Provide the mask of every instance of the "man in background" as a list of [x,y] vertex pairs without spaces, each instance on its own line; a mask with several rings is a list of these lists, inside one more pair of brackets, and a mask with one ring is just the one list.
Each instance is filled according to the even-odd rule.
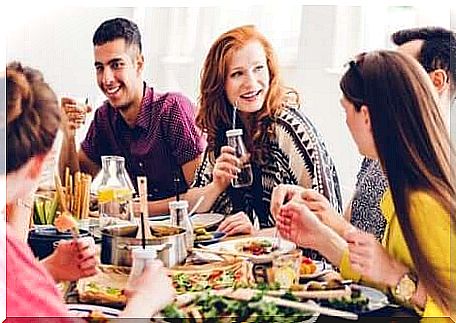
[[[185,192],[192,180],[204,148],[204,143],[201,133],[194,124],[195,108],[188,98],[178,93],[159,93],[143,81],[142,74],[144,67],[140,32],[136,24],[124,18],[115,18],[103,22],[94,33],[93,39],[96,76],[98,85],[107,98],[103,105],[96,110],[93,120],[78,152],[76,151],[75,132],[80,126],[82,121],[74,100],[66,98],[61,101],[68,120],[61,151],[59,164],[61,175],[67,166],[73,171],[79,170],[94,176],[101,170],[101,155],[116,155],[125,157],[127,170],[137,191],[136,176],[146,175],[148,179],[148,190],[150,199],[155,200],[167,198],[176,194],[175,177],[179,179],[180,184],[177,189],[180,193]],[[168,211],[165,203],[166,209],[157,211],[159,213]]]
[[[449,118],[451,107],[456,98],[456,36],[454,32],[440,27],[426,27],[400,30],[392,34],[391,38],[394,44],[398,46],[397,51],[414,57],[423,67],[427,72],[438,93],[442,115],[447,122],[447,126],[450,127]],[[383,236],[386,223],[380,209],[380,201],[388,186],[387,180],[383,173],[380,162],[364,158],[357,176],[356,190],[349,207],[345,212],[345,216],[354,225],[365,231],[372,233],[380,240]]]

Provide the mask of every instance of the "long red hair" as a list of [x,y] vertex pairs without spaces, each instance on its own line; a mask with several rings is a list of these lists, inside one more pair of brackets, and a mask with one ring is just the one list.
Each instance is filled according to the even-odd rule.
[[227,77],[227,67],[234,53],[250,42],[257,41],[261,44],[265,52],[270,79],[269,89],[262,107],[258,112],[249,115],[247,123],[243,125],[246,129],[245,138],[249,149],[252,154],[252,160],[260,163],[267,152],[267,138],[274,138],[274,119],[282,110],[286,93],[281,83],[276,55],[269,41],[252,25],[245,25],[230,30],[221,35],[214,43],[207,54],[201,74],[200,92],[196,122],[200,129],[207,134],[208,148],[213,157],[214,150],[220,147],[220,137],[224,135],[225,130],[232,127],[232,108],[227,98],[224,85]]

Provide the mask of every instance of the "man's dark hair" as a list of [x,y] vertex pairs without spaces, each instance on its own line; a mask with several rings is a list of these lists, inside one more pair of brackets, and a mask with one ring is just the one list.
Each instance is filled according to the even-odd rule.
[[133,22],[127,19],[123,18],[116,18],[104,21],[97,29],[94,34],[93,39],[93,46],[101,45],[113,41],[117,39],[124,39],[127,45],[131,45],[133,44],[138,46],[140,53],[142,50],[141,39],[141,35],[138,26]]
[[397,45],[401,45],[410,41],[417,40],[424,40],[423,44],[417,58],[418,60],[428,73],[440,68],[447,72],[455,85],[456,77],[456,36],[454,32],[441,27],[423,27],[421,28],[405,29],[393,33],[391,37],[393,42]]

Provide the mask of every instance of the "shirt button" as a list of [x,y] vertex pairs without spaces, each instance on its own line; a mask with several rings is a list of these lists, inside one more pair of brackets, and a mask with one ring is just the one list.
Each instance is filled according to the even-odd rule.
[[139,162],[139,167],[142,168],[143,168],[143,164],[144,166],[143,162]]

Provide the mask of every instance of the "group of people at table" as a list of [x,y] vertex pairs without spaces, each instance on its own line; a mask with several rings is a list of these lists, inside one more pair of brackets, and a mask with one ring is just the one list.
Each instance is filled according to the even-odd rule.
[[[26,206],[21,200],[35,190],[44,164],[60,127],[64,133],[59,163],[61,169],[67,167],[94,175],[101,169],[101,155],[120,155],[125,157],[127,170],[132,178],[145,174],[148,178],[149,214],[165,214],[175,193],[174,177],[180,177],[179,194],[192,205],[201,195],[206,196],[198,210],[229,214],[217,229],[230,235],[254,233],[258,229],[276,226],[282,236],[303,248],[318,252],[340,270],[343,277],[382,289],[398,303],[413,309],[422,317],[448,317],[456,301],[449,284],[455,272],[450,262],[450,248],[455,239],[455,203],[454,166],[450,165],[454,154],[446,121],[456,94],[455,76],[456,42],[455,32],[438,27],[421,28],[398,31],[391,36],[398,50],[382,50],[359,54],[349,63],[340,81],[341,99],[347,125],[360,153],[365,156],[358,175],[355,193],[346,210],[342,212],[342,202],[336,168],[320,134],[300,106],[297,91],[282,84],[276,55],[269,41],[253,26],[241,26],[228,31],[216,38],[203,64],[197,110],[190,100],[180,93],[160,93],[145,83],[141,76],[145,63],[141,48],[141,37],[137,24],[122,17],[104,21],[94,33],[93,42],[97,83],[108,100],[94,112],[94,118],[78,151],[74,136],[82,121],[74,100],[67,97],[60,102],[39,71],[14,61],[6,67],[7,118],[6,174],[1,175],[7,182],[6,208],[6,245],[7,287],[7,318],[35,316],[59,317],[65,322],[69,314],[55,286],[56,281],[77,279],[95,274],[97,264],[93,239],[87,238],[59,243],[53,254],[39,262],[18,235],[20,224],[30,212],[20,212]],[[149,265],[127,293],[129,297],[122,317],[150,317],[173,300],[174,290],[159,260]],[[250,187],[234,188],[229,184],[239,170],[233,149],[227,145],[225,132],[234,127],[243,129],[243,138],[249,151],[254,180]],[[234,108],[237,112],[236,122],[232,124]]]

